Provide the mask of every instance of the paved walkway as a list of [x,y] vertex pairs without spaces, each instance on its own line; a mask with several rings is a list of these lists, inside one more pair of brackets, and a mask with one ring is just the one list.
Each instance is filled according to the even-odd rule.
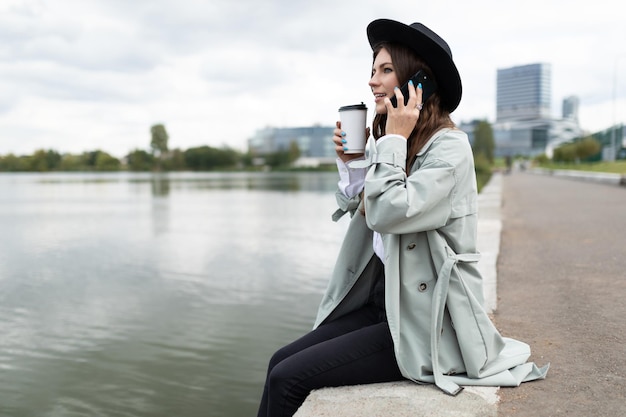
[[509,417],[529,417],[558,416],[579,417],[626,416],[626,187],[591,183],[578,180],[526,173],[515,172],[503,177],[502,198],[502,228],[500,252],[497,264],[498,305],[495,315],[495,321],[502,334],[530,343],[533,353],[532,360],[541,365],[550,362],[551,367],[546,380],[527,383],[518,388],[503,388],[499,390],[500,402],[497,415]]

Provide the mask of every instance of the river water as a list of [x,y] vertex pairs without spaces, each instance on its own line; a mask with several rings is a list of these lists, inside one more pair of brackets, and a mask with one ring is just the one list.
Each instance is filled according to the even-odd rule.
[[336,224],[329,219],[335,208],[336,173],[180,173],[160,174],[106,173],[72,173],[32,174],[0,174],[0,417],[123,416],[198,416],[235,417],[254,416],[261,393],[266,365],[272,352],[310,329],[348,222],[347,216]]

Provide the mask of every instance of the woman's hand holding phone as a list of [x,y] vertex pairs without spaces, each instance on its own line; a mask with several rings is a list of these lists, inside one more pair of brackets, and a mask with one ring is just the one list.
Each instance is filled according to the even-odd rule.
[[387,118],[385,130],[386,134],[397,134],[402,136],[408,138],[413,131],[419,118],[422,105],[422,101],[423,91],[420,84],[414,86],[412,81],[409,81],[408,86],[409,99],[405,106],[404,96],[400,88],[395,88],[395,96],[397,100],[397,107],[394,107],[389,97],[385,97],[385,105],[387,109]]

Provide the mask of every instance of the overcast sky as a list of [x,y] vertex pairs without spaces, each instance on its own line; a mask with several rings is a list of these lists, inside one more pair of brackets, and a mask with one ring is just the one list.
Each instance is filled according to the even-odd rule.
[[463,81],[463,100],[452,116],[457,123],[477,118],[495,121],[496,74],[498,69],[541,62],[552,64],[552,116],[560,116],[562,98],[575,94],[580,98],[580,124],[592,132],[626,120],[626,23],[616,0],[533,0],[517,1],[495,0],[451,1],[345,0],[0,0],[0,154],[29,154],[40,148],[75,153],[99,149],[120,157],[135,149],[149,149],[151,125],[163,122],[170,135],[170,147],[185,149],[195,146],[230,146],[244,151],[248,140],[259,128],[334,124],[339,106],[364,101],[371,110],[374,104],[368,84],[372,55],[364,32],[368,23],[376,18],[389,18],[409,24],[419,20],[448,41]]

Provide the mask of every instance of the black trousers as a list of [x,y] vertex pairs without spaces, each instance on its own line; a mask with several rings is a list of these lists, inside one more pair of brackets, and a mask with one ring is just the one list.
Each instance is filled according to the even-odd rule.
[[397,365],[391,336],[384,312],[384,280],[382,276],[371,290],[369,302],[363,308],[325,324],[277,351],[272,357],[270,361],[262,399],[257,417],[292,417],[312,390],[329,387],[396,381],[404,379]]

